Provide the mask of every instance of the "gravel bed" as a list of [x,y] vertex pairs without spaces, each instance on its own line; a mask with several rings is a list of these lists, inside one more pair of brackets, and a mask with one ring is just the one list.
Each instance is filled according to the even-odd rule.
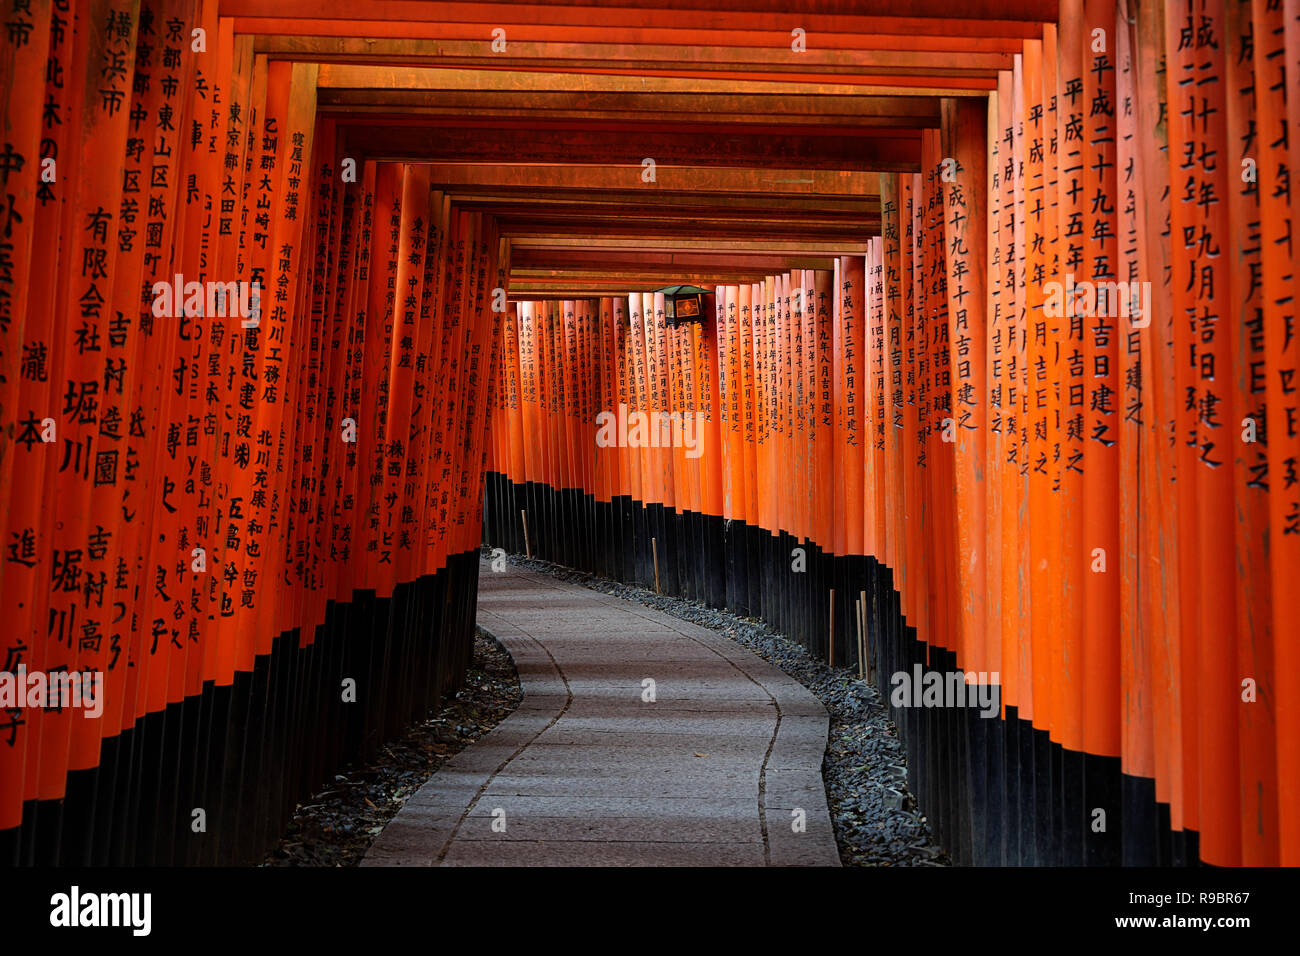
[[830,716],[828,746],[821,768],[841,860],[845,866],[942,866],[951,863],[945,852],[935,844],[927,821],[906,785],[906,754],[879,692],[853,673],[810,658],[802,646],[770,628],[765,622],[706,607],[699,603],[608,580],[535,559],[510,554],[510,564],[633,601],[722,633],[805,685],[825,706]]
[[299,806],[281,842],[263,863],[267,866],[357,866],[376,837],[407,801],[447,760],[498,725],[522,701],[522,692],[511,656],[494,640],[478,633],[464,686],[432,717],[413,727],[405,736],[384,746],[373,763],[336,776],[334,782]]

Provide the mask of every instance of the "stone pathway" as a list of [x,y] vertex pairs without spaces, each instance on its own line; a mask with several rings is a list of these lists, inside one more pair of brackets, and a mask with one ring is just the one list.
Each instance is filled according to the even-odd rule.
[[820,772],[829,722],[824,708],[802,685],[724,636],[637,604],[516,568],[495,572],[481,563],[478,623],[510,650],[526,696],[518,709],[490,733],[445,764],[407,803],[376,839],[362,865],[646,865],[840,865]]

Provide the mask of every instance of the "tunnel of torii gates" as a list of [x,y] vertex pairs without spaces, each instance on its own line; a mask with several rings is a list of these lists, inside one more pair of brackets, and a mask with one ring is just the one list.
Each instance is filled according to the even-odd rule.
[[[885,693],[908,750],[912,791],[955,861],[981,863],[1300,864],[1300,496],[1295,254],[1290,173],[1300,148],[1300,4],[1293,0],[982,0],[879,3],[671,0],[545,4],[309,0],[1,0],[0,487],[4,489],[0,701],[0,860],[10,863],[248,862],[262,858],[302,798],[349,760],[364,759],[459,686],[472,644],[481,545],[519,551],[761,617]],[[995,686],[997,713],[898,699],[893,675],[926,671]],[[708,288],[701,320],[667,321],[661,288],[683,282]]]

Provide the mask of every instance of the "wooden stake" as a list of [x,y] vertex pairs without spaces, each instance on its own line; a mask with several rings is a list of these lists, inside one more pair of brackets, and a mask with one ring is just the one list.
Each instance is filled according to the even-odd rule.
[[526,557],[531,558],[531,554],[528,531],[526,513],[526,509],[521,509],[521,515],[525,544]]
[[862,609],[861,599],[855,599],[854,606],[856,635],[859,663],[859,679],[863,678],[865,674],[865,659],[863,647],[863,632]]
[[654,564],[655,589],[657,594],[661,593],[660,588],[660,582],[657,547],[657,539],[652,537],[652,548]]
[[861,590],[859,599],[860,609],[860,655],[863,662],[862,670],[870,683],[874,675],[874,669],[871,663],[869,642],[867,638],[867,606],[865,590]]
[[835,590],[830,588],[829,597],[830,602],[829,613],[829,647],[828,662],[830,666],[834,667],[834,640],[835,632],[834,628],[835,620]]

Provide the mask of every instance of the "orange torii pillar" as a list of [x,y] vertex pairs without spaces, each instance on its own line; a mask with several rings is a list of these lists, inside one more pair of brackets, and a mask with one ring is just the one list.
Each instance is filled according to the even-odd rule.
[[[498,253],[492,220],[453,210],[445,196],[430,192],[428,168],[365,161],[349,179],[334,123],[316,117],[316,66],[268,60],[206,1],[83,0],[68,6],[33,0],[3,37],[5,272],[0,278],[0,405],[5,421],[0,461],[8,547],[0,587],[12,608],[4,668],[86,675],[81,702],[56,709],[4,708],[0,726],[0,860],[30,863],[240,863],[261,859],[303,794],[454,686],[470,654],[485,416],[498,354],[498,325],[485,303]],[[199,61],[189,45],[192,27],[207,31],[207,55]],[[351,708],[337,696],[346,679],[363,705]],[[204,808],[206,828],[192,828],[192,808]],[[42,158],[57,164],[57,176],[42,178]],[[229,108],[210,108],[217,87]]]

